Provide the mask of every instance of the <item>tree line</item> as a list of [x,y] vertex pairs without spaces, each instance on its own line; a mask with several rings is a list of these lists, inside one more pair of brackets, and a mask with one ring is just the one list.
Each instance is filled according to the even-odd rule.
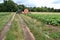
[[15,12],[19,9],[24,10],[25,6],[23,5],[19,5],[15,3],[13,2],[15,1],[9,0],[4,0],[3,3],[0,3],[0,12]]
[[29,11],[36,12],[60,12],[60,9],[57,9],[45,7],[28,7]]
[[15,1],[9,0],[2,0],[5,2],[1,3],[0,4],[0,12],[16,12],[17,10],[21,10],[22,11],[26,8],[28,8],[29,11],[34,12],[60,12],[60,9],[49,8],[45,7],[27,7],[23,5],[19,5],[14,2]]

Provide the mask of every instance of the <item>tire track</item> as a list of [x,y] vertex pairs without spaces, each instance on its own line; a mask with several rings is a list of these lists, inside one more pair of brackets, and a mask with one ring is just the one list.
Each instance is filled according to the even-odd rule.
[[24,32],[25,38],[25,40],[35,40],[35,38],[31,32],[30,31],[26,24],[20,16],[18,15],[20,22],[22,28]]
[[14,18],[16,14],[15,13],[12,17],[4,27],[2,31],[0,36],[0,40],[5,40],[5,36],[7,32],[8,32],[12,22],[13,22]]

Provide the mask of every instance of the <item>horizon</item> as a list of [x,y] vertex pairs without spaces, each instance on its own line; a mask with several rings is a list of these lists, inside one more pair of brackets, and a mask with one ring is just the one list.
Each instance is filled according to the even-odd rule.
[[[60,0],[13,0],[14,2],[18,4],[22,4],[28,7],[46,7],[44,6],[56,9],[60,9]],[[4,0],[0,0],[0,3],[4,2],[2,1]]]

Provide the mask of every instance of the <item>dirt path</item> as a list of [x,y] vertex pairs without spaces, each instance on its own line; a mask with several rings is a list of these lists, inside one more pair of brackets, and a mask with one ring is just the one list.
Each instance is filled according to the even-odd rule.
[[[49,25],[45,25],[49,27],[49,28],[53,28],[54,30],[55,31],[60,32],[60,28],[58,28],[58,26]],[[51,32],[53,32],[52,30]]]
[[5,40],[5,36],[10,27],[13,20],[15,16],[15,13],[13,16],[4,27],[2,31],[0,36],[0,40]]
[[21,26],[24,32],[25,38],[27,40],[35,40],[34,36],[33,35],[30,31],[29,29],[21,17],[18,15],[18,18],[19,16]]

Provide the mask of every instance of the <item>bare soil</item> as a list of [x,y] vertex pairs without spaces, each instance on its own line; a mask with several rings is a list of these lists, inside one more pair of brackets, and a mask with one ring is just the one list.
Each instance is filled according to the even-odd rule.
[[60,28],[58,28],[58,26],[49,25],[45,25],[49,27],[49,28],[53,28],[55,30],[52,31],[52,30],[48,32],[52,32],[54,31],[60,32]]

